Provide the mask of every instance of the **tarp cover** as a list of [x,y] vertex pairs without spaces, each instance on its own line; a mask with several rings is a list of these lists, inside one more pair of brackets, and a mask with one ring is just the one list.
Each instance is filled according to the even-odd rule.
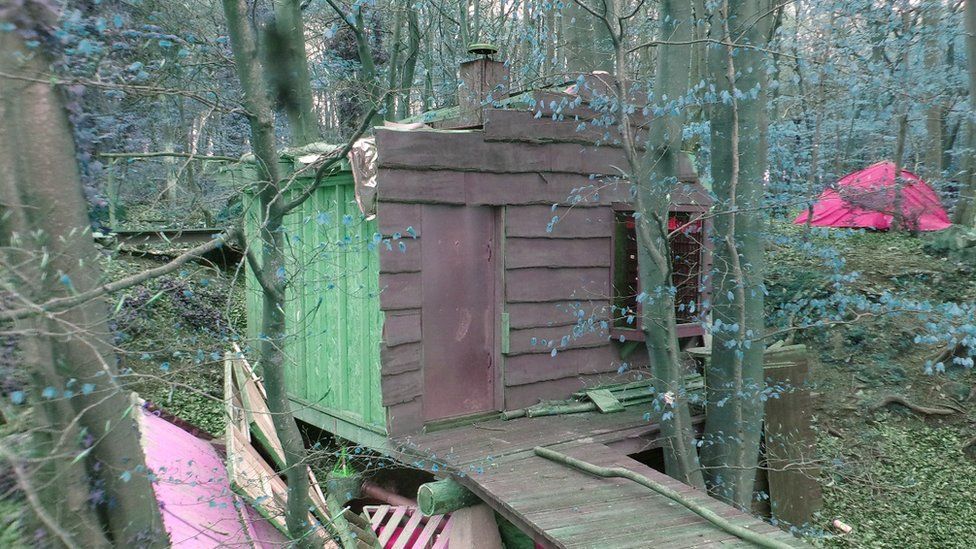
[[151,412],[141,407],[140,423],[141,439],[147,466],[153,471],[155,478],[153,486],[161,511],[164,525],[174,548],[200,549],[215,548],[268,549],[288,546],[288,539],[232,491],[223,460],[211,444]]
[[[846,175],[836,185],[825,190],[814,205],[811,225],[826,227],[868,228],[883,230],[889,229],[892,225],[898,202],[894,162],[887,161],[877,163],[862,170]],[[901,208],[906,229],[918,231],[936,231],[946,229],[952,225],[934,190],[917,176],[906,170],[901,171]],[[804,211],[795,219],[794,224],[804,224],[808,222],[809,211]]]

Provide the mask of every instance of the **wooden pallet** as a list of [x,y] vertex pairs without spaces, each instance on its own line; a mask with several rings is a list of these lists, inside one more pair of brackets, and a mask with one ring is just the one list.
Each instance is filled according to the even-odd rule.
[[417,508],[404,506],[379,505],[377,506],[365,506],[363,510],[369,520],[370,526],[376,534],[380,544],[385,549],[447,549],[452,523],[450,515],[436,515],[429,517],[423,516]]

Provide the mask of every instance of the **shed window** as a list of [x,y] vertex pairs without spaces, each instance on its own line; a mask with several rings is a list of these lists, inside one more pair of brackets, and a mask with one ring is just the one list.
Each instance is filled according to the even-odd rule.
[[[699,315],[704,243],[703,238],[703,223],[697,212],[673,212],[669,214],[668,229],[673,235],[670,241],[672,261],[672,283],[675,292],[676,320],[679,325],[698,322]],[[642,339],[641,324],[641,290],[639,278],[636,224],[632,210],[623,208],[615,210],[614,253],[612,279],[613,283],[614,323],[614,333],[629,339]]]

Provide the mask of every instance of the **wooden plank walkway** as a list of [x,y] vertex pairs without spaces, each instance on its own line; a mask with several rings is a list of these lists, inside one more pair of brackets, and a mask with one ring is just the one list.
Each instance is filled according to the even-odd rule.
[[733,518],[737,523],[799,547],[806,546],[788,533],[733,508],[634,460],[605,444],[638,434],[651,435],[658,430],[638,408],[611,414],[588,413],[504,421],[496,420],[395,440],[399,459],[430,469],[436,463],[501,514],[546,547],[567,548],[690,547],[747,547],[752,546],[718,529],[694,513],[662,496],[627,479],[595,477],[535,455],[531,448],[545,446],[596,465],[624,467],[644,475],[698,501],[722,516]]

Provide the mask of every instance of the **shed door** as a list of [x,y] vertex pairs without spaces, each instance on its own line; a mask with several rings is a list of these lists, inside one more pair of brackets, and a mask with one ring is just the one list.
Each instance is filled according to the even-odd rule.
[[424,416],[426,420],[436,420],[495,410],[496,359],[495,350],[497,260],[495,256],[496,225],[494,209],[485,207],[425,205],[422,214],[423,303],[422,319],[424,365]]

